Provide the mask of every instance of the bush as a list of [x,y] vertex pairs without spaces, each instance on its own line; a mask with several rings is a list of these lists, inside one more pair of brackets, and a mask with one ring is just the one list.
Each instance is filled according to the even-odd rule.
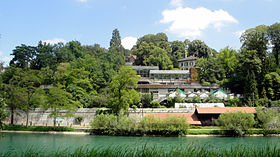
[[126,116],[120,116],[118,117],[114,115],[105,115],[101,114],[96,116],[91,125],[93,129],[91,133],[93,134],[108,135],[151,135],[170,136],[186,135],[189,124],[188,126],[186,119],[182,116],[172,116],[165,119],[160,119],[153,116],[145,116],[139,123],[136,119],[130,118]]
[[251,128],[252,128],[255,123],[254,116],[253,114],[242,112],[227,112],[229,113],[221,114],[219,117],[216,121],[216,124],[220,126],[227,131],[224,132],[226,133],[224,134],[235,136],[242,136]]
[[187,134],[187,130],[189,126],[187,123],[186,118],[183,116],[171,116],[164,119],[161,119],[156,117],[152,115],[147,115],[149,116],[145,116],[140,123],[145,133],[146,132],[148,134],[154,134],[161,133],[158,135],[164,135],[168,136],[175,135],[183,135]]
[[155,101],[153,101],[150,103],[150,107],[153,108],[160,108],[160,106],[161,106],[159,102]]
[[257,119],[260,127],[263,129],[263,133],[265,136],[271,133],[271,132],[280,128],[280,115],[277,111],[272,109],[264,110],[262,108],[258,108],[257,111]]
[[91,132],[97,134],[116,135],[133,135],[137,129],[137,121],[134,119],[124,115],[118,116],[111,114],[100,114],[95,117],[91,124],[92,129],[93,127],[93,132]]
[[0,98],[0,129],[3,129],[3,125],[2,121],[6,119],[8,116],[9,115],[6,109],[7,109],[7,106],[3,98]]
[[28,127],[20,125],[5,125],[3,129],[6,130],[21,131],[75,131],[75,129],[66,127],[61,127],[45,126],[28,126]]
[[79,116],[75,117],[75,122],[77,123],[81,123],[83,119],[83,117],[82,116]]
[[270,101],[270,107],[280,107],[280,100],[276,100],[278,101]]

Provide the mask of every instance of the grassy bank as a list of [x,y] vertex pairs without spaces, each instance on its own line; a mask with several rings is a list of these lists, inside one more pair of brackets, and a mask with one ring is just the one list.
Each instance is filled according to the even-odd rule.
[[47,131],[45,132],[50,131],[76,131],[75,129],[66,127],[61,127],[45,126],[28,126],[28,127],[20,125],[5,125],[3,129],[3,130],[16,131]]
[[280,156],[280,148],[276,145],[271,145],[267,144],[261,148],[255,148],[248,146],[240,145],[236,146],[226,149],[221,149],[219,148],[213,149],[213,146],[210,145],[200,146],[189,145],[184,147],[180,146],[172,148],[167,150],[163,148],[151,147],[144,146],[140,148],[134,149],[130,146],[125,147],[117,146],[119,147],[101,148],[93,148],[81,147],[77,149],[73,150],[67,149],[63,150],[59,150],[55,152],[49,153],[44,152],[40,150],[29,149],[24,151],[19,154],[12,152],[5,153],[0,155],[2,157],[16,156],[27,157],[68,157],[73,156],[78,157],[120,157],[118,156],[127,157],[185,157],[189,156],[202,157],[219,157],[223,156],[232,157],[259,157],[276,156]]

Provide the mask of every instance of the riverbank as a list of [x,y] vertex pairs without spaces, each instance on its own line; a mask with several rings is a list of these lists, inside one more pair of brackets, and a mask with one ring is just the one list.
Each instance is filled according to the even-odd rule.
[[[89,133],[91,132],[85,131],[63,131],[65,132],[57,131],[18,131],[4,130],[0,130],[0,133],[18,133],[35,134],[48,134],[73,135],[93,135]],[[200,133],[196,134],[192,132],[186,135],[182,135],[181,137],[228,137],[230,136],[219,134],[209,134],[213,131],[221,131],[219,130],[215,130],[211,129],[211,130],[204,130],[206,129],[202,130],[205,134]],[[265,135],[261,134],[247,134],[243,136],[246,137],[261,137]],[[280,135],[280,134],[269,134],[268,137],[279,137]],[[163,136],[154,136],[150,135],[150,137],[165,137]],[[106,135],[96,135],[99,136],[108,136]],[[196,129],[196,131],[199,131],[199,129]],[[145,135],[143,136],[148,136],[146,135]],[[206,132],[208,131],[208,133]]]

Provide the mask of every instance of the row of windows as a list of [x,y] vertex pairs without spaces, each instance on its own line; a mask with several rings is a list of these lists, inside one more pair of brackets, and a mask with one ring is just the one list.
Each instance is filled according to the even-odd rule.
[[195,64],[195,62],[184,62],[180,63],[180,65],[181,67],[185,66],[189,67],[187,66],[194,66]]
[[174,80],[176,79],[181,80],[185,80],[189,78],[190,78],[190,74],[152,74],[151,73],[150,78],[155,80],[160,79]]

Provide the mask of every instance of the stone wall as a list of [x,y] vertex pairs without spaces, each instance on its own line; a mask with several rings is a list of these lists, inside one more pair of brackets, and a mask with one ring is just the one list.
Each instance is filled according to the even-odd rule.
[[[71,126],[76,125],[85,126],[89,126],[91,122],[94,118],[98,110],[106,110],[108,109],[100,108],[94,108],[96,109],[88,108],[81,108],[83,109],[79,109],[75,112],[74,112],[72,117],[64,117],[57,118],[57,121],[60,126]],[[36,109],[34,110],[30,110],[29,115],[29,125],[38,126],[52,126],[54,118],[50,117],[49,115],[51,114],[51,110]],[[139,119],[143,118],[146,114],[147,113],[190,113],[195,111],[193,110],[188,109],[162,108],[156,108],[154,109],[150,108],[146,108],[142,109],[129,109],[129,116],[135,118]],[[17,110],[14,115],[14,124],[25,125],[26,123],[26,115],[23,111],[19,110]],[[83,117],[83,120],[79,123],[75,121],[75,117]],[[10,115],[4,122],[4,123],[9,124],[10,122]],[[61,113],[66,113],[62,109]]]

